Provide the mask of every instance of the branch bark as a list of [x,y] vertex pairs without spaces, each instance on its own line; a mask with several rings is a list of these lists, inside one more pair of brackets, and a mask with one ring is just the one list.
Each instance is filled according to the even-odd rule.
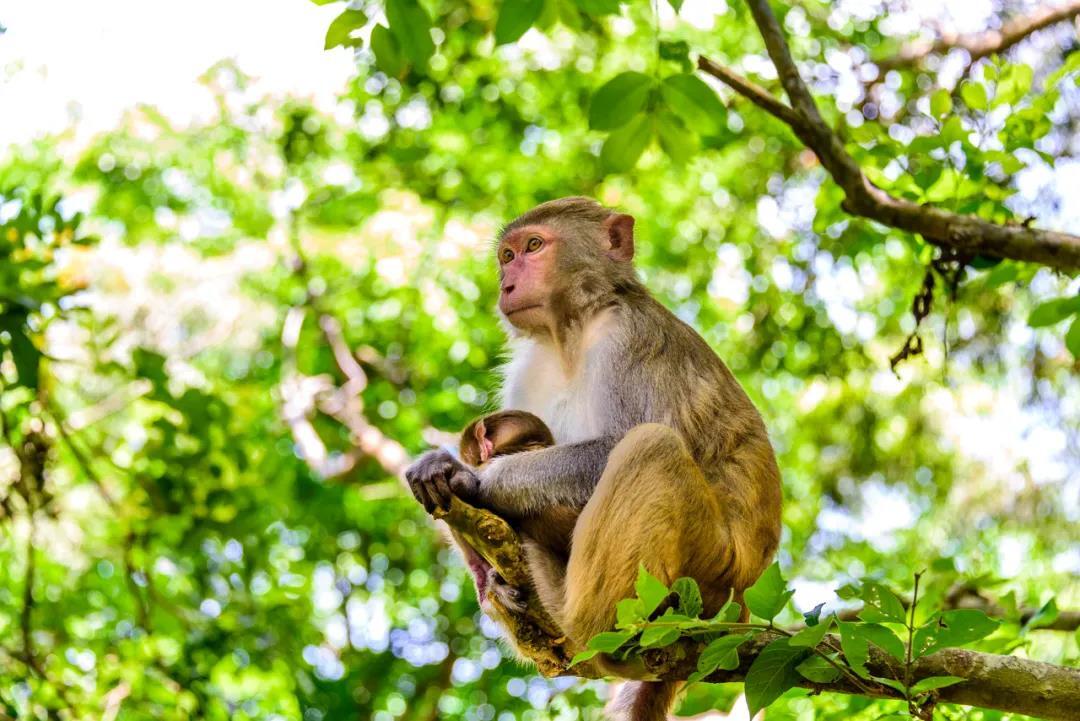
[[[938,691],[938,700],[1064,721],[1077,718],[1080,707],[1080,670],[1020,658],[959,649],[947,649],[918,660],[913,666],[912,681],[932,676],[953,675],[967,681]],[[490,512],[454,499],[449,510],[436,515],[459,533],[514,586],[530,589],[529,572],[519,537],[506,521]],[[519,615],[496,604],[496,614],[516,640],[520,651],[535,662],[545,676],[571,675],[587,678],[598,677],[597,669],[589,664],[569,668],[569,661],[577,651],[539,604],[535,593],[530,592],[527,610]],[[704,644],[686,639],[672,646],[646,651],[641,658],[646,669],[655,678],[666,680],[685,680],[694,670]],[[740,667],[730,671],[718,670],[705,680],[712,682],[742,682],[758,653],[780,634],[765,633],[740,646]],[[873,676],[894,677],[897,664],[888,655],[872,646],[867,666]],[[867,695],[865,690],[842,678],[826,685],[803,680],[802,686],[814,691]],[[900,699],[898,693],[887,687],[871,681],[863,683],[870,687],[872,697]],[[822,650],[842,647],[838,637],[827,636]]]
[[920,234],[929,242],[970,255],[983,255],[1037,263],[1065,271],[1080,270],[1080,236],[1028,227],[1021,224],[998,224],[973,216],[960,214],[896,197],[871,183],[853,157],[847,152],[841,139],[824,120],[792,57],[780,26],[766,0],[746,0],[791,104],[785,105],[757,86],[705,57],[699,57],[697,68],[719,80],[787,124],[798,138],[816,154],[822,165],[846,194],[842,206],[847,212],[897,229]]
[[882,74],[894,69],[919,67],[929,55],[946,53],[953,49],[967,50],[970,65],[988,56],[1005,52],[1032,34],[1055,24],[1080,16],[1080,0],[1074,0],[1055,7],[1041,7],[1029,14],[1015,17],[1003,23],[1001,28],[980,33],[964,34],[944,32],[935,40],[915,40],[904,45],[896,55],[875,62]]

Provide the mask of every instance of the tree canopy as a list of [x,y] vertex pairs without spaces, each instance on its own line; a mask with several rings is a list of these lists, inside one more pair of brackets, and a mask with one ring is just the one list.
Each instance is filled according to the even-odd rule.
[[[479,612],[469,574],[398,480],[408,460],[494,406],[504,334],[493,310],[497,287],[490,242],[501,224],[544,199],[585,194],[636,216],[637,266],[650,290],[715,348],[763,412],[784,478],[784,533],[778,560],[747,601],[756,626],[733,636],[731,611],[703,621],[689,582],[667,589],[644,573],[615,630],[580,652],[643,652],[662,674],[691,679],[677,713],[688,716],[748,703],[771,719],[875,719],[891,715],[981,720],[1080,715],[1080,548],[1080,245],[1075,187],[1080,116],[1079,3],[944,3],[941,9],[908,2],[508,0],[315,0],[310,11],[327,13],[326,52],[352,53],[357,70],[333,106],[254,94],[242,68],[223,60],[203,76],[218,114],[188,126],[146,106],[88,142],[67,133],[4,149],[0,163],[0,718],[511,720],[596,719],[610,688],[602,679],[550,678],[513,661],[492,621]],[[667,617],[648,617],[670,591],[681,600]]]

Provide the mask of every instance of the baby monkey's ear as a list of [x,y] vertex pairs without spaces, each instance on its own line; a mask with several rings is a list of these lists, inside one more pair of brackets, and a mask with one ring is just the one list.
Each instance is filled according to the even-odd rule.
[[494,450],[494,444],[487,436],[486,426],[483,420],[476,422],[474,429],[474,435],[479,453],[480,463],[486,463],[492,457]]

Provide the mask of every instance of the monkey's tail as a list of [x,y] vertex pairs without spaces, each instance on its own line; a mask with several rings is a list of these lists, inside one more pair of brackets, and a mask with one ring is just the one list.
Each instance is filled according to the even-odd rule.
[[675,697],[683,682],[679,681],[646,682],[642,681],[626,681],[621,686],[609,707],[610,718],[614,721],[666,721],[668,712],[674,703]]

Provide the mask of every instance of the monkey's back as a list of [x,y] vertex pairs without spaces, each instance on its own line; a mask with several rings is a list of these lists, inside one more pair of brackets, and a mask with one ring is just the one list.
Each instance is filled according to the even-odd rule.
[[750,532],[738,540],[740,556],[759,559],[748,571],[756,575],[768,564],[779,543],[781,490],[779,472],[763,419],[732,373],[698,333],[649,296],[647,301],[625,305],[618,308],[618,335],[611,340],[619,347],[609,350],[609,359],[618,365],[614,375],[623,374],[632,390],[616,399],[626,429],[645,422],[659,422],[676,430],[723,503],[731,521]]

